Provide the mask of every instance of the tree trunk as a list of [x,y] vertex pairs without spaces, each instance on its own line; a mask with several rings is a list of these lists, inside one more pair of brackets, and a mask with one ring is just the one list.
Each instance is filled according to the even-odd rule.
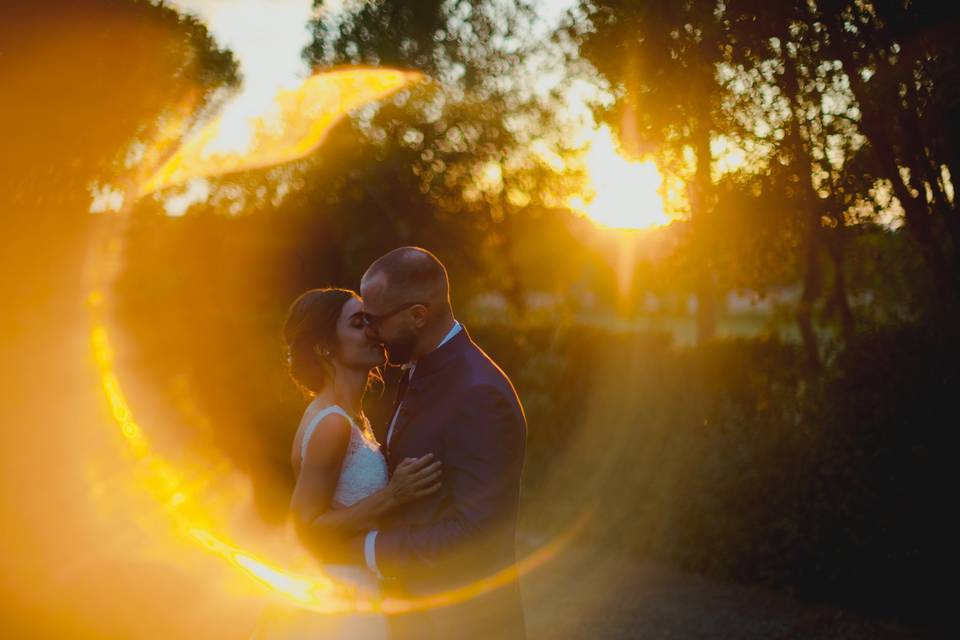
[[845,342],[849,343],[853,336],[855,327],[853,314],[849,302],[847,288],[845,268],[845,254],[846,230],[843,223],[842,217],[834,215],[833,218],[837,225],[833,230],[827,245],[833,265],[833,275],[832,290],[830,296],[830,308],[838,317],[843,338]]
[[691,201],[691,209],[693,221],[694,246],[696,270],[696,339],[698,345],[711,341],[716,335],[717,311],[717,295],[705,226],[711,205],[713,184],[711,175],[712,155],[710,147],[711,127],[707,125],[709,121],[705,118],[697,124],[693,135],[697,164],[693,191]]
[[819,227],[819,221],[809,220],[804,245],[804,270],[802,294],[796,310],[796,318],[801,336],[807,364],[811,370],[819,370],[821,364],[816,333],[813,324],[813,313],[816,300],[820,294]]
[[[802,341],[808,367],[813,371],[820,370],[820,361],[818,343],[813,320],[813,312],[821,291],[821,268],[819,259],[821,236],[821,222],[820,203],[811,181],[811,170],[813,163],[809,149],[802,138],[800,123],[804,110],[801,98],[802,92],[796,61],[784,47],[783,52],[785,92],[790,100],[791,114],[784,142],[791,155],[791,163],[802,183],[799,199],[805,211],[805,231],[802,245],[802,292],[795,314]],[[787,42],[788,33],[783,33],[783,42]]]

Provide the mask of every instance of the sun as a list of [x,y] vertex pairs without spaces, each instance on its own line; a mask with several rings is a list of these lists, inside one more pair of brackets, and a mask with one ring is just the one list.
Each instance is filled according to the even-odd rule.
[[569,199],[568,206],[583,213],[600,226],[618,229],[647,229],[667,224],[672,220],[665,212],[662,194],[663,176],[653,162],[628,160],[620,152],[608,126],[603,125],[593,133],[591,145],[585,155],[584,161],[587,172],[587,183],[584,196],[579,196]]

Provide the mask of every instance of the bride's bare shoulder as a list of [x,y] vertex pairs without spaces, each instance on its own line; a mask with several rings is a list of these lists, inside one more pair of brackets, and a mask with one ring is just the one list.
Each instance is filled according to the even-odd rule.
[[315,415],[302,421],[294,440],[291,453],[295,469],[305,464],[322,464],[341,461],[349,444],[351,433],[351,424],[346,417],[338,413],[330,412],[317,420]]

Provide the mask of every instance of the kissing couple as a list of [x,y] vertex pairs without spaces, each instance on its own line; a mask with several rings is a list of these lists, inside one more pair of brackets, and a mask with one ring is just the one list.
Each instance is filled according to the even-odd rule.
[[[318,558],[326,575],[374,601],[385,597],[414,604],[402,613],[387,615],[381,612],[330,614],[302,611],[274,617],[253,636],[259,638],[323,638],[360,640],[474,638],[525,638],[524,619],[519,585],[514,577],[494,589],[486,578],[512,569],[515,563],[515,533],[526,436],[525,414],[509,378],[475,343],[453,314],[447,269],[431,252],[417,247],[402,247],[383,255],[363,275],[359,293],[338,288],[310,289],[292,303],[283,329],[292,379],[311,397],[293,441],[291,460],[296,480],[290,507],[300,538]],[[364,392],[382,364],[401,365],[403,372],[383,441],[379,443],[362,409]]]

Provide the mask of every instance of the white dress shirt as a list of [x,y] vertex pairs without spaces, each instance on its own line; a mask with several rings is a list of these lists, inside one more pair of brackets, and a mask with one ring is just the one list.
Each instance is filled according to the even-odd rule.
[[[383,576],[378,567],[376,561],[376,555],[375,544],[378,530],[371,530],[366,535],[364,541],[364,556],[367,567],[382,579]],[[440,348],[461,331],[462,327],[458,321],[454,320],[453,327],[434,349]],[[397,407],[391,420],[386,437],[386,443],[389,444],[394,432],[394,427],[401,409],[403,403],[401,402]],[[412,361],[402,365],[408,376],[408,384],[412,379],[416,366],[416,361]]]

